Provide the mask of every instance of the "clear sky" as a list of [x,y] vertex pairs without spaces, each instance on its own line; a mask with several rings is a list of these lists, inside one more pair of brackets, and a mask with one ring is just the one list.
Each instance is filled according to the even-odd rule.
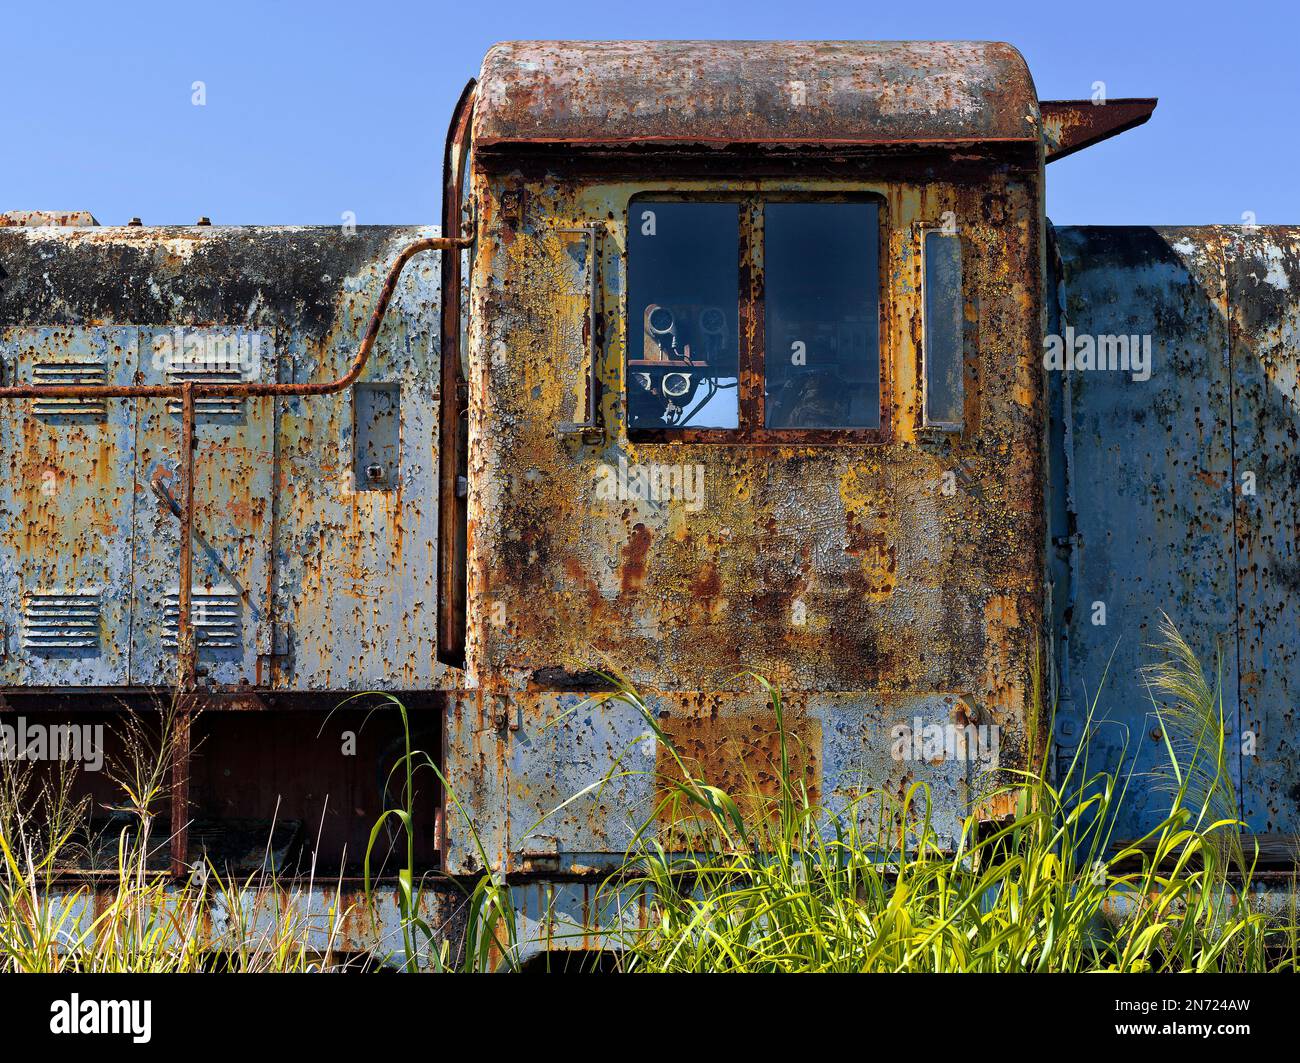
[[[861,0],[603,0],[498,0],[452,3],[318,1],[314,3],[173,0],[168,3],[6,0],[0,66],[0,209],[90,210],[105,225],[140,216],[147,224],[190,223],[205,214],[216,224],[337,224],[346,210],[361,224],[436,222],[442,143],[451,107],[490,43],[505,38],[997,39],[1014,43],[1027,58],[1041,98],[1087,98],[1100,80],[1109,96],[1158,96],[1161,103],[1149,124],[1049,167],[1049,214],[1058,223],[1164,224],[1237,223],[1251,210],[1259,223],[1299,222],[1300,6],[1296,0],[1216,2],[929,0],[884,4]],[[191,104],[194,81],[206,83],[206,105]]]

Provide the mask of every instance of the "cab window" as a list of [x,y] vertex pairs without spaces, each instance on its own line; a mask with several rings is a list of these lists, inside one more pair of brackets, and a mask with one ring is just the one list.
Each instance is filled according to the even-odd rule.
[[878,221],[875,203],[766,203],[764,207],[765,321],[766,326],[765,391],[765,426],[774,429],[866,429],[880,426]]
[[735,202],[646,202],[635,205],[630,222],[628,270],[628,393],[629,425],[640,428],[700,427],[734,429],[739,427],[738,401],[739,204]]
[[806,200],[776,197],[694,200],[666,197],[634,200],[629,208],[626,381],[628,430],[635,436],[733,441],[879,432],[882,428],[880,206],[875,199]]

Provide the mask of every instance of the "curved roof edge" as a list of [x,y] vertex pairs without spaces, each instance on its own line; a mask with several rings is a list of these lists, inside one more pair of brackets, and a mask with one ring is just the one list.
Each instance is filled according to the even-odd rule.
[[986,142],[1039,142],[1042,131],[1036,92],[1025,60],[1012,45],[992,42],[543,41],[497,43],[484,57],[473,135],[478,148],[549,144],[611,148],[649,144],[719,146],[752,144],[780,146],[899,145]]

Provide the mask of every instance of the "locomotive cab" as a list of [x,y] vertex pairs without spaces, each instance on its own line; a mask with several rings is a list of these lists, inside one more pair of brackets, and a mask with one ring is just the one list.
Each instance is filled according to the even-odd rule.
[[[1024,763],[1032,652],[1043,619],[1042,128],[1035,91],[1021,56],[1009,45],[968,43],[535,42],[498,45],[488,53],[474,98],[465,197],[474,225],[465,357],[468,392],[465,663],[475,689],[457,695],[446,746],[451,780],[475,787],[490,773],[506,810],[493,833],[494,859],[507,869],[575,871],[620,851],[637,813],[653,808],[653,775],[668,768],[634,710],[610,704],[573,714],[611,662],[644,694],[678,749],[722,783],[773,789],[776,718],[749,671],[782,688],[800,782],[836,809],[866,786],[931,785],[937,816],[952,829],[1001,767]],[[583,798],[531,833],[528,826],[607,769],[626,748],[645,774],[622,784],[615,815]],[[940,753],[923,753],[925,734],[940,735]],[[452,844],[452,863],[477,859]]]

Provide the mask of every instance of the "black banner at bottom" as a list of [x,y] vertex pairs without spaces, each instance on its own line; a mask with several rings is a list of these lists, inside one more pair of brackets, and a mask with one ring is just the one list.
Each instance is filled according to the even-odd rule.
[[494,975],[12,975],[0,977],[0,1017],[12,1045],[93,1048],[110,1042],[128,1051],[185,1052],[200,1044],[308,1051],[373,1050],[409,1037],[433,1047],[451,1041],[494,1045],[499,1052],[516,1036],[530,1052],[549,1026],[554,1033],[571,1024],[610,1030],[612,1051],[623,1049],[632,1030],[650,1038],[669,1013],[696,1012],[701,1023],[725,1029],[729,1054],[749,1037],[766,1050],[773,1026],[799,1025],[805,1039],[818,1022],[849,1023],[863,1033],[936,1039],[948,1022],[954,1034],[969,1036],[983,1021],[994,1025],[1002,1038],[1047,1035],[1080,1047],[1107,1045],[1183,1046],[1197,1040],[1231,1051],[1231,1044],[1263,1036],[1278,1039],[1293,1027],[1296,981],[1279,975],[1060,975],[668,976],[589,974]]

